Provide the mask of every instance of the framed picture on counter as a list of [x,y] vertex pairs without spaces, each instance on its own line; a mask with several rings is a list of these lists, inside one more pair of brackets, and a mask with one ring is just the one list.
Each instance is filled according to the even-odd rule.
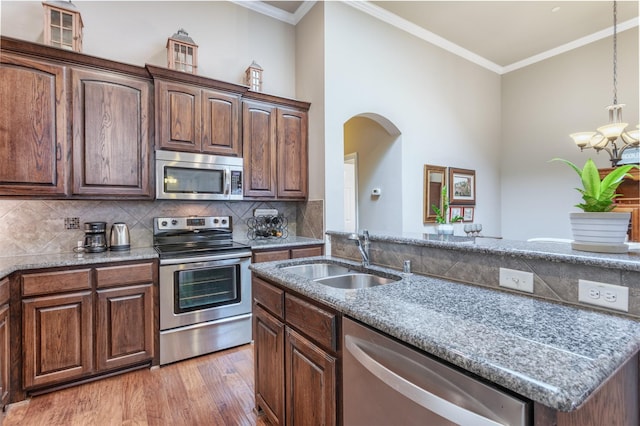
[[449,168],[449,194],[450,204],[476,205],[475,186],[475,176],[476,178],[475,170],[453,168]]

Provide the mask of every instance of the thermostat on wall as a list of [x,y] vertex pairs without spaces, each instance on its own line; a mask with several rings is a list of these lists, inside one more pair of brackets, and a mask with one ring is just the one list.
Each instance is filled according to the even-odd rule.
[[371,195],[372,194],[374,196],[380,196],[381,194],[381,189],[379,188],[374,188],[373,187]]

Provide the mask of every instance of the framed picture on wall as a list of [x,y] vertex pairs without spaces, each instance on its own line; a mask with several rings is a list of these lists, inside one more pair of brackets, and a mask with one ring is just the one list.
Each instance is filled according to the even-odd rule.
[[474,207],[464,207],[462,216],[464,222],[473,222],[474,218]]
[[449,221],[452,222],[454,218],[459,217],[463,217],[463,208],[461,207],[450,207],[450,210]]
[[475,170],[453,168],[449,168],[449,196],[451,204],[476,205],[475,186],[476,177]]

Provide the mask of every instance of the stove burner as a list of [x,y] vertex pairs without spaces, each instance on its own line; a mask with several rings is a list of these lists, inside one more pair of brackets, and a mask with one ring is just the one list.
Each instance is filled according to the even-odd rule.
[[161,259],[166,258],[213,256],[224,253],[228,254],[237,251],[247,251],[250,247],[246,245],[234,242],[231,227],[231,217],[196,217],[154,218],[154,246]]

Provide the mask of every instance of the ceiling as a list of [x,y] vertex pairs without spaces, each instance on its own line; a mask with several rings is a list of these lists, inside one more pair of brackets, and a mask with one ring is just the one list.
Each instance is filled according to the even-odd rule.
[[[363,1],[345,2],[352,6],[494,71],[501,74],[611,35],[613,22],[613,1],[533,1],[513,0],[509,1]],[[295,25],[311,8],[317,1],[281,1],[241,2],[237,3]],[[635,0],[617,1],[617,14],[618,32],[638,26],[639,2]],[[261,7],[249,6],[261,3]]]

